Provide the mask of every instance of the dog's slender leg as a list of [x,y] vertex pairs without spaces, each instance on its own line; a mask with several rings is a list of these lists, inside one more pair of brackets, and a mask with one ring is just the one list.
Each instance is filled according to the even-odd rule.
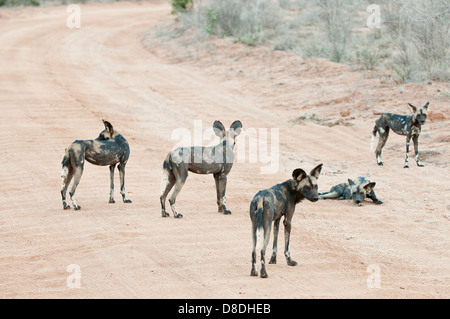
[[277,248],[277,240],[279,231],[279,227],[281,218],[278,219],[274,221],[273,236],[274,237],[273,242],[273,247],[271,259],[270,258],[269,264],[276,264]]
[[256,254],[257,236],[257,217],[258,216],[254,215],[252,217],[252,261],[251,276],[257,276],[258,274],[256,267]]
[[174,185],[175,183],[175,177],[172,172],[167,169],[163,169],[163,174],[161,182],[161,194],[160,198],[162,217],[168,217],[169,213],[166,212],[165,208],[165,204],[166,198],[168,194]]
[[268,277],[265,266],[265,253],[269,242],[271,229],[274,213],[274,207],[269,207],[265,205],[263,208],[262,214],[262,223],[264,231],[264,238],[263,245],[261,249],[261,268],[260,275],[263,279],[264,278]]
[[265,223],[264,227],[263,225],[264,231],[264,238],[263,245],[261,249],[261,269],[260,274],[261,278],[267,278],[268,276],[265,266],[265,254],[267,246],[269,242],[271,229],[271,222],[267,223]]
[[217,200],[218,208],[218,212],[221,212],[225,214],[231,214],[231,211],[226,209],[226,193],[227,175],[222,173],[217,173],[219,174],[214,174],[214,177],[216,185]]
[[376,156],[377,162],[377,163],[379,166],[383,166],[382,157],[381,159],[381,154],[377,152]]
[[284,221],[283,219],[285,234],[285,255],[287,263],[289,266],[293,266],[297,265],[297,262],[292,260],[290,256],[290,240],[291,224],[291,220],[293,212],[291,214],[288,213],[289,216],[290,214],[290,218],[289,217],[285,217]]
[[[187,176],[187,172],[183,172],[185,173],[181,176],[180,174],[176,180],[174,189],[172,194],[169,200],[169,202],[175,218],[181,218],[184,216],[180,213],[178,213],[175,206],[176,198],[178,194],[181,190],[186,180]],[[180,170],[179,173],[181,173]]]
[[221,194],[220,187],[220,174],[213,174],[215,182],[216,189],[217,203],[218,207],[218,211],[221,212],[220,207]]
[[66,195],[68,187],[73,177],[73,170],[71,166],[70,166],[66,168],[68,170],[66,171],[63,170],[62,176],[63,182],[63,184],[61,190],[62,201],[63,209],[70,209],[70,205],[67,204],[66,199]]
[[120,191],[124,203],[131,203],[132,201],[128,199],[127,200],[125,189],[125,167],[126,163],[119,163],[118,167],[120,179]]
[[115,203],[114,196],[114,172],[116,164],[109,166],[110,172],[110,194],[109,203]]
[[75,195],[75,192],[80,180],[83,172],[83,163],[81,163],[81,165],[76,168],[74,174],[74,180],[71,189],[69,193],[74,209],[77,210],[81,209],[81,207],[77,205],[74,195]]
[[339,197],[340,196],[338,192],[334,191],[335,192],[320,193],[319,196],[320,199],[335,199]]
[[409,168],[408,160],[409,148],[411,136],[409,134],[406,139],[406,152],[404,168]]
[[381,201],[377,198],[375,193],[373,189],[371,192],[366,195],[366,197],[371,199],[374,203],[378,204],[382,204],[382,201]]
[[385,145],[389,135],[389,127],[387,127],[384,129],[380,127],[379,130],[379,139],[378,144],[376,150],[376,154],[377,164],[381,166],[383,165],[382,159],[381,157],[382,149]]
[[418,140],[419,136],[417,135],[415,135],[411,138],[413,138],[414,147],[415,151],[415,160],[418,166],[420,167],[424,167],[424,165],[420,163],[418,156]]

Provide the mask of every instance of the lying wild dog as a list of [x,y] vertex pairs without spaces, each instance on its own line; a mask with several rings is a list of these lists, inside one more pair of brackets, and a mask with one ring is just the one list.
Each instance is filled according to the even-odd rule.
[[235,138],[240,134],[242,128],[242,124],[239,120],[232,123],[228,132],[220,121],[214,121],[213,126],[215,134],[222,139],[218,145],[210,147],[202,147],[198,146],[190,147],[181,147],[171,151],[166,157],[163,163],[163,174],[161,184],[161,193],[160,200],[162,211],[162,217],[170,216],[165,209],[165,205],[166,197],[174,185],[174,190],[169,200],[170,205],[175,218],[180,218],[184,216],[176,210],[175,205],[176,197],[181,190],[187,178],[189,171],[198,174],[213,174],[215,180],[217,197],[218,211],[227,214],[232,214],[226,207],[226,190],[227,176],[233,166]]
[[126,198],[124,181],[125,177],[125,166],[129,157],[130,151],[128,143],[124,137],[114,129],[112,125],[107,121],[102,120],[105,128],[95,140],[76,140],[65,150],[65,154],[62,163],[62,171],[61,176],[63,180],[63,185],[61,191],[63,209],[70,209],[70,207],[66,202],[66,191],[73,177],[74,179],[71,189],[69,192],[74,209],[77,210],[81,208],[76,202],[74,197],[77,186],[81,178],[83,172],[85,160],[95,165],[105,166],[109,164],[110,172],[110,194],[109,203],[114,203],[114,170],[117,163],[120,177],[120,191],[124,203],[131,203],[131,200]]
[[382,148],[384,147],[389,135],[390,128],[396,133],[400,135],[406,135],[406,154],[404,168],[409,168],[408,159],[409,147],[411,138],[413,139],[415,154],[415,161],[419,167],[423,167],[418,158],[418,139],[421,132],[421,125],[425,124],[427,116],[429,102],[428,102],[420,109],[413,105],[408,103],[413,110],[414,114],[410,115],[401,115],[389,113],[383,113],[377,121],[373,129],[372,136],[371,149],[373,149],[373,143],[378,131],[379,134],[379,141],[375,152],[378,165],[383,165],[381,157]]
[[293,178],[266,190],[259,191],[254,197],[250,206],[250,216],[252,223],[252,238],[253,240],[251,276],[257,276],[256,263],[256,247],[259,233],[262,227],[264,231],[264,241],[261,250],[261,271],[260,276],[264,278],[268,276],[265,267],[265,253],[269,240],[272,222],[274,223],[274,236],[272,256],[269,263],[276,264],[277,246],[277,239],[281,217],[285,216],[283,221],[285,233],[285,250],[284,252],[288,266],[294,266],[298,263],[293,261],[290,256],[290,243],[289,245],[291,226],[291,222],[295,209],[296,204],[306,198],[313,202],[319,200],[317,183],[322,167],[322,163],[313,169],[309,175],[302,169],[295,169],[292,174]]
[[364,177],[359,177],[354,180],[348,179],[348,183],[342,183],[332,187],[329,192],[323,193],[319,193],[319,197],[322,199],[352,199],[356,204],[361,205],[364,199],[367,198],[371,199],[374,203],[379,204],[383,204],[376,196],[374,190],[376,183],[369,180]]

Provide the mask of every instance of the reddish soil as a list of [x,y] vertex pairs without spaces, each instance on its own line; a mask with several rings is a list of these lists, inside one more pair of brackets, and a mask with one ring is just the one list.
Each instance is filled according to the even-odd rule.
[[[397,85],[377,71],[370,73],[322,60],[305,60],[289,53],[245,46],[227,39],[210,38],[199,43],[190,33],[170,39],[160,31],[173,32],[170,1],[81,5],[81,29],[71,29],[66,26],[67,7],[0,9],[0,116],[2,167],[0,174],[0,298],[450,298],[450,261],[449,138],[449,85],[445,83]],[[262,159],[251,163],[246,145],[247,160],[236,162],[228,177],[227,205],[233,215],[218,214],[213,176],[191,174],[178,198],[177,207],[185,218],[162,218],[159,201],[162,163],[167,153],[179,141],[170,139],[176,129],[185,128],[194,134],[194,121],[201,121],[203,132],[218,118],[228,127],[237,118],[249,134],[279,129],[279,166],[275,173],[261,174]],[[278,264],[266,266],[270,278],[250,277],[251,229],[248,207],[255,192],[289,179],[294,168],[311,169],[320,162],[324,164],[318,190],[327,191],[332,185],[363,175],[377,183],[375,190],[384,205],[376,205],[369,201],[357,208],[351,201],[324,200],[314,203],[305,201],[297,205],[291,235],[291,257],[299,263],[296,267],[287,267],[283,254],[283,231],[280,231]],[[87,165],[76,193],[80,211],[62,210],[59,177],[64,149],[76,139],[93,139],[103,130],[102,119],[108,120],[129,140],[131,151],[126,174],[127,195],[134,203],[122,203],[116,186],[116,204],[109,204],[109,168]],[[423,168],[416,167],[411,152],[409,169],[403,169],[405,138],[392,133],[383,152],[384,166],[379,168],[370,147],[371,133],[375,119],[383,112],[410,113],[407,102],[421,106],[430,100],[430,116],[423,128],[419,143]],[[80,272],[80,288],[70,288],[66,282],[72,278],[69,265],[78,265]],[[297,119],[309,113],[318,114],[319,121]],[[237,138],[238,145],[250,143],[243,134]],[[371,279],[378,277],[380,286],[373,288]]]

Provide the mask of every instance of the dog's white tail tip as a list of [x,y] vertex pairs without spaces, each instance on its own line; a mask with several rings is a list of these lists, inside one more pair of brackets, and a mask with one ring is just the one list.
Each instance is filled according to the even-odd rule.
[[256,250],[258,251],[262,249],[264,239],[263,238],[263,234],[262,227],[256,229]]
[[68,167],[64,167],[61,172],[61,178],[63,178],[63,179],[67,178],[69,171]]
[[163,168],[162,173],[161,183],[160,188],[160,195],[162,196],[166,189],[169,182],[169,173],[167,169]]
[[373,151],[373,147],[375,138],[375,135],[372,135],[370,147],[371,151]]

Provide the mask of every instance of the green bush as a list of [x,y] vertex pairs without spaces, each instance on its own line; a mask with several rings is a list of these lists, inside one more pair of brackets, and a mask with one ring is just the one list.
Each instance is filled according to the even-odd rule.
[[[200,29],[205,31],[209,35],[215,35],[220,37],[233,36],[238,41],[252,46],[264,43],[268,40],[280,34],[280,26],[282,26],[280,14],[280,8],[277,4],[270,1],[264,1],[260,0],[252,1],[230,0],[217,0],[206,3],[197,5],[194,11],[181,15],[181,18],[188,23],[193,23]],[[185,17],[189,15],[192,17]]]
[[172,13],[183,12],[189,7],[193,5],[193,0],[172,0]]
[[212,34],[213,33],[215,28],[216,28],[217,22],[217,12],[213,9],[208,9],[207,12],[208,23],[205,29],[208,34]]
[[356,51],[356,62],[360,64],[363,69],[368,70],[373,70],[376,65],[378,64],[379,60],[379,54],[377,50],[371,50],[367,48],[363,48],[361,49]]
[[0,0],[0,6],[22,6],[20,5],[27,6],[31,5],[34,6],[40,6],[40,2],[36,0]]

